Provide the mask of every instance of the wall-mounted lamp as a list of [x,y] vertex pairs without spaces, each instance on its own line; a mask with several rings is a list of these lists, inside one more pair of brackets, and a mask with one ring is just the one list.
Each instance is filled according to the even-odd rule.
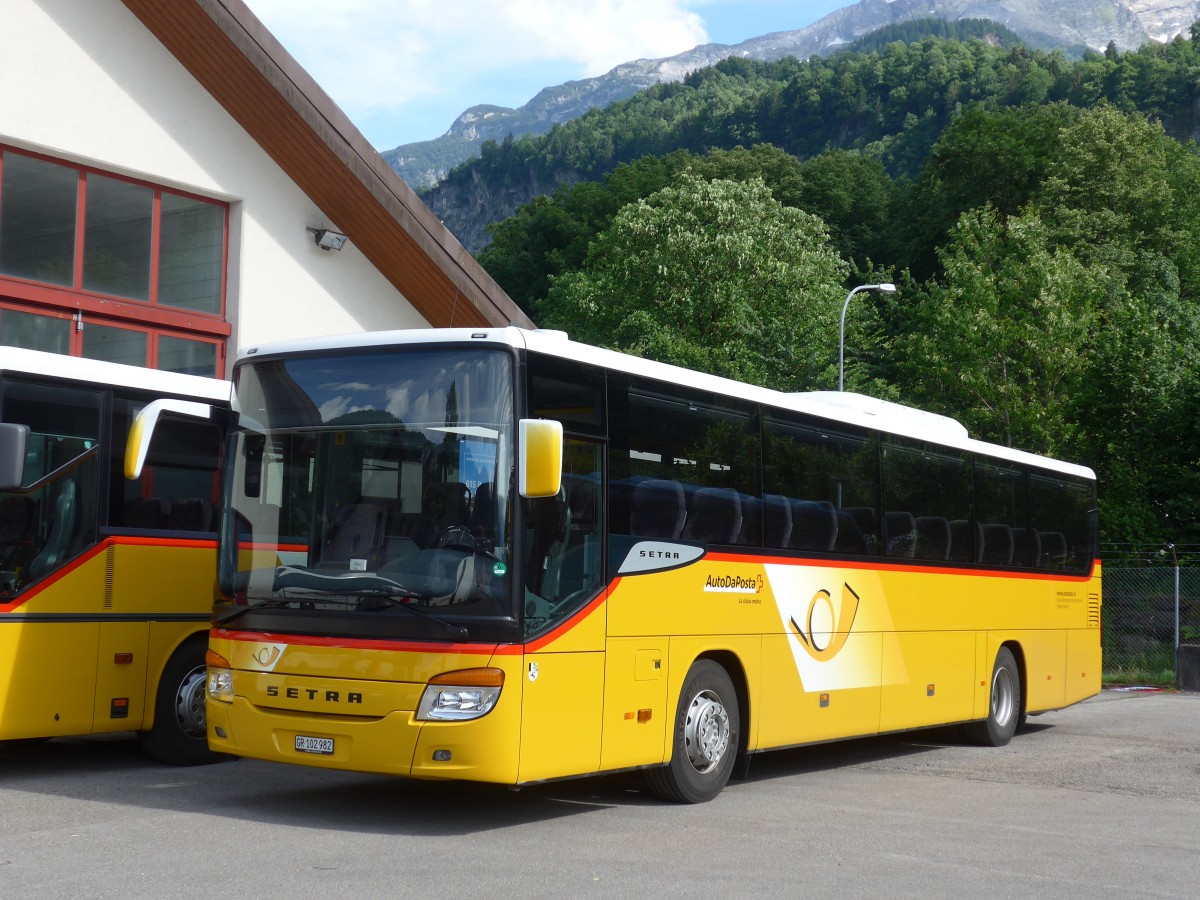
[[317,246],[324,250],[340,251],[348,240],[346,235],[331,230],[308,227],[306,230],[314,236],[314,240]]

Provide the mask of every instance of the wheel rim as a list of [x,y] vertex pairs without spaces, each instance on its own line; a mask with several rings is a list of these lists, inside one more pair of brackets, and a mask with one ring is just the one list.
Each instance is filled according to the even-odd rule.
[[684,740],[688,758],[695,771],[701,774],[709,773],[719,765],[729,747],[731,730],[729,716],[719,697],[711,691],[705,690],[696,695],[690,703],[684,728]]
[[205,690],[206,668],[202,666],[193,669],[181,680],[175,702],[175,714],[177,723],[181,731],[190,738],[203,739],[206,735]]
[[1013,717],[1016,704],[1014,685],[1011,671],[1004,667],[1000,667],[994,674],[991,695],[991,707],[994,720],[1001,727],[1006,726]]

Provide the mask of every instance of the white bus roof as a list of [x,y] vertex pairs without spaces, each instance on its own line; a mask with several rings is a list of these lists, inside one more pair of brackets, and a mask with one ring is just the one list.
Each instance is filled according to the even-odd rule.
[[219,379],[176,373],[21,348],[0,347],[0,373],[12,373],[61,379],[84,383],[142,390],[157,395],[173,395],[227,403],[230,398],[230,383]]
[[834,422],[857,426],[917,440],[924,440],[1006,461],[1031,465],[1094,481],[1096,475],[1090,468],[970,438],[965,427],[951,418],[899,404],[846,392],[784,393],[569,340],[565,332],[509,328],[425,329],[371,332],[312,338],[267,344],[244,349],[238,353],[238,364],[260,356],[406,345],[474,342],[500,344],[581,362],[675,384],[685,384],[703,390],[810,415]]

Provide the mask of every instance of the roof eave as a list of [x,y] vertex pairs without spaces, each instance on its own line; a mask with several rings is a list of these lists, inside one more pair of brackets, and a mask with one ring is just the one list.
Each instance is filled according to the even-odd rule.
[[532,322],[386,162],[332,100],[240,0],[122,0],[127,7],[310,198],[432,326],[501,326],[515,323],[531,328]]

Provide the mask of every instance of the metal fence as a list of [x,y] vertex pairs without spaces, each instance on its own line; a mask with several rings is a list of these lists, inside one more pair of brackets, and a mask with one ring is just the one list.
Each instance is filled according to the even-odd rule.
[[1106,565],[1103,571],[1103,629],[1104,677],[1106,681],[1145,681],[1159,683],[1175,681],[1177,647],[1181,644],[1200,644],[1200,567],[1164,565],[1124,567],[1119,565]]

